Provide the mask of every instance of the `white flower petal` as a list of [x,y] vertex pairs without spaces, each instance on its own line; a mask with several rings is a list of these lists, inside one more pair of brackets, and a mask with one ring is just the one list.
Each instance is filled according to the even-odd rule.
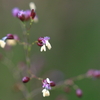
[[46,40],[46,45],[50,51],[51,48],[51,45],[48,40],[47,42]]
[[44,89],[42,90],[43,96],[43,97],[50,96],[50,92],[46,89]]
[[6,43],[5,41],[1,40],[0,41],[0,45],[3,49],[5,47]]
[[43,45],[40,50],[42,53],[42,51],[46,51],[46,47],[47,46]]
[[50,83],[50,79],[48,78],[46,78],[46,80],[49,84]]
[[3,40],[0,40],[0,44],[1,44]]
[[29,5],[30,9],[32,10],[32,9],[36,10],[36,7],[34,2],[30,2]]

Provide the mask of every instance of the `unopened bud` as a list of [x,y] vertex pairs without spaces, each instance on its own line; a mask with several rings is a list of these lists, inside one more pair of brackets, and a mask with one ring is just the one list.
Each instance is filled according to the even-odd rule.
[[23,83],[25,83],[29,82],[30,78],[28,77],[23,77],[22,80]]
[[76,91],[76,95],[79,97],[82,97],[82,93],[83,94],[81,89],[77,89]]

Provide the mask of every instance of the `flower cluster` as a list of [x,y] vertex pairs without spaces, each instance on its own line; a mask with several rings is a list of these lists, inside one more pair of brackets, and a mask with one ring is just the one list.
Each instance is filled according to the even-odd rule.
[[41,47],[40,51],[43,52],[41,51],[46,51],[46,45],[49,50],[51,49],[51,44],[49,43],[50,37],[46,37],[48,36],[44,37],[40,37],[38,40],[37,45]]
[[13,36],[13,38],[11,39],[7,39],[6,43],[7,43],[8,46],[12,46],[16,45],[17,41],[19,41],[19,39],[18,35],[14,34],[15,35],[10,34],[8,34]]
[[17,35],[7,34],[6,36],[1,39],[0,40],[0,44],[1,48],[4,48],[6,44],[10,45],[14,45],[16,40],[18,39],[18,36]]
[[15,7],[12,11],[13,16],[18,18],[22,21],[26,21],[30,19],[30,18],[33,19],[34,19],[36,14],[34,10],[35,9],[29,10],[25,10],[27,11],[21,10],[20,9],[16,7],[16,9]]
[[100,78],[100,70],[98,70],[90,69],[87,73],[88,78],[89,77]]
[[50,96],[50,94],[49,89],[50,91],[52,86],[53,88],[55,85],[55,83],[54,82],[49,80],[49,78],[46,78],[46,79],[42,81],[42,85],[43,83],[42,87],[45,89],[42,90],[43,96],[43,97]]
[[20,40],[19,39],[19,37],[18,36],[14,34],[15,35],[9,34],[6,35],[6,36],[1,39],[0,40],[0,44],[1,48],[4,48],[6,44],[10,46],[16,45],[16,41]]

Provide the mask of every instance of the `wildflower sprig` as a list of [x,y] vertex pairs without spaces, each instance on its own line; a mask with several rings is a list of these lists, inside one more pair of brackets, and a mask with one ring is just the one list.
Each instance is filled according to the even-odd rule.
[[[26,100],[30,100],[30,97],[32,100],[32,93],[34,92],[35,94],[35,90],[33,91],[29,91],[31,90],[23,84],[26,84],[33,79],[40,81],[41,85],[41,90],[44,98],[50,96],[50,91],[57,88],[62,87],[60,86],[65,87],[65,91],[68,93],[71,86],[74,90],[75,89],[76,96],[81,97],[82,97],[83,93],[82,89],[77,85],[76,86],[75,81],[80,80],[86,78],[96,78],[94,79],[100,78],[100,70],[96,70],[92,69],[85,73],[86,74],[79,75],[75,77],[67,79],[58,83],[56,83],[48,78],[44,78],[46,79],[36,76],[31,70],[31,54],[30,56],[32,46],[35,44],[39,46],[40,48],[40,52],[46,51],[47,47],[50,51],[52,47],[50,43],[50,37],[48,36],[40,37],[34,41],[35,42],[30,43],[30,34],[31,36],[30,30],[34,22],[38,22],[38,18],[36,12],[36,8],[35,4],[31,2],[29,5],[30,6],[30,10],[21,10],[17,7],[15,7],[12,11],[12,15],[18,19],[20,21],[23,33],[22,32],[23,38],[23,40],[20,40],[18,36],[10,33],[0,39],[0,46],[1,48],[5,48],[6,45],[13,46],[17,44],[23,45],[25,53],[26,59],[26,69],[27,75],[23,77],[21,75],[20,77],[21,71],[19,68],[14,68],[11,66],[15,66],[12,61],[9,61],[10,57],[9,59],[5,57],[3,63],[12,71],[13,77],[17,80],[19,80],[21,76],[22,80],[20,82],[16,83],[17,88],[22,92]],[[29,24],[26,22],[29,21]],[[17,76],[16,78],[16,74],[17,72]],[[10,66],[10,67],[8,66],[9,64]]]
[[[31,64],[30,59],[30,54],[32,45],[36,44],[35,43],[42,48],[40,49],[41,53],[42,51],[46,51],[46,47],[49,49],[51,49],[51,44],[49,43],[50,37],[45,36],[47,37],[42,37],[38,38],[38,40],[34,42],[30,43],[29,42],[30,30],[32,26],[33,23],[37,21],[37,17],[35,11],[36,8],[34,4],[32,3],[29,4],[30,6],[31,11],[29,13],[29,9],[28,11],[19,10],[19,12],[17,7],[17,10],[14,8],[17,14],[13,14],[18,16],[14,16],[18,18],[22,21],[22,25],[23,29],[22,27],[23,30],[24,40],[26,40],[26,42],[21,42],[23,43],[19,42],[19,43],[24,45],[24,48],[26,52],[26,59],[27,65],[29,68],[29,70],[27,72],[29,73],[30,77],[30,78],[26,76],[24,77],[23,77],[22,81],[25,83],[27,83],[30,79],[35,78],[39,80],[42,80],[43,83],[43,79],[36,76],[30,72],[30,64]],[[45,89],[42,90],[44,98],[48,94],[49,97],[49,92],[47,88],[46,87],[46,92]],[[30,18],[30,22],[29,27],[26,27],[26,25],[25,21],[29,20]],[[12,10],[12,13],[14,13],[14,10]],[[49,80],[48,77],[47,80]]]
[[[55,84],[55,82],[50,80],[49,78],[43,79],[44,78],[40,78],[34,75],[31,71],[32,70],[28,70],[28,73],[32,76],[28,77],[27,76],[22,78],[22,82],[25,83],[29,82],[30,80],[34,78],[40,80],[42,84],[42,88],[44,89],[42,89],[43,97],[47,97],[50,96],[50,90],[53,90],[57,88],[66,88],[64,89],[66,93],[70,92],[70,90],[71,86],[74,90],[75,88],[75,93],[78,98],[79,96],[79,98],[83,96],[84,91],[81,90],[79,86],[75,84],[75,81],[81,80],[85,78],[90,78],[95,79],[93,78],[99,79],[100,77],[100,70],[95,69],[91,69],[89,70],[84,74],[79,75],[75,77],[69,78],[65,80]],[[22,91],[26,99],[27,100],[29,99],[27,98],[32,98],[35,92],[37,94],[39,93],[41,89],[37,89],[30,92],[29,93],[25,86],[23,86],[23,84],[19,82],[19,83],[16,84],[20,91]],[[11,63],[10,59],[5,59],[6,63],[5,61],[4,64],[9,67],[10,64],[10,67],[13,66],[14,66],[12,62]],[[16,79],[17,78],[14,74],[15,74],[14,71],[15,70],[12,70],[14,68],[9,68],[14,72],[13,73],[13,75]],[[27,91],[26,94],[26,96],[24,92]],[[38,92],[36,91],[39,90]],[[63,90],[62,92],[64,92]]]

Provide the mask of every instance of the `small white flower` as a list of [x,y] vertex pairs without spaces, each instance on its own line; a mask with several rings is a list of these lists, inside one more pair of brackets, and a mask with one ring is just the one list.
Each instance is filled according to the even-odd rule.
[[47,39],[46,41],[46,45],[50,51],[51,48],[51,45]]
[[0,40],[0,44],[1,48],[4,48],[6,44],[6,42],[2,40]]
[[29,6],[32,11],[33,8],[35,12],[36,8],[36,7],[34,2],[30,2],[29,5]]
[[43,96],[43,97],[50,96],[50,94],[49,90],[45,89],[42,90]]
[[46,47],[47,46],[43,45],[40,50],[42,53],[42,51],[46,51]]
[[50,51],[51,47],[51,44],[49,43],[50,37],[46,37],[48,36],[44,37],[40,37],[38,40],[38,41],[37,45],[41,47],[40,51],[43,52],[41,51],[46,51],[46,46]]

